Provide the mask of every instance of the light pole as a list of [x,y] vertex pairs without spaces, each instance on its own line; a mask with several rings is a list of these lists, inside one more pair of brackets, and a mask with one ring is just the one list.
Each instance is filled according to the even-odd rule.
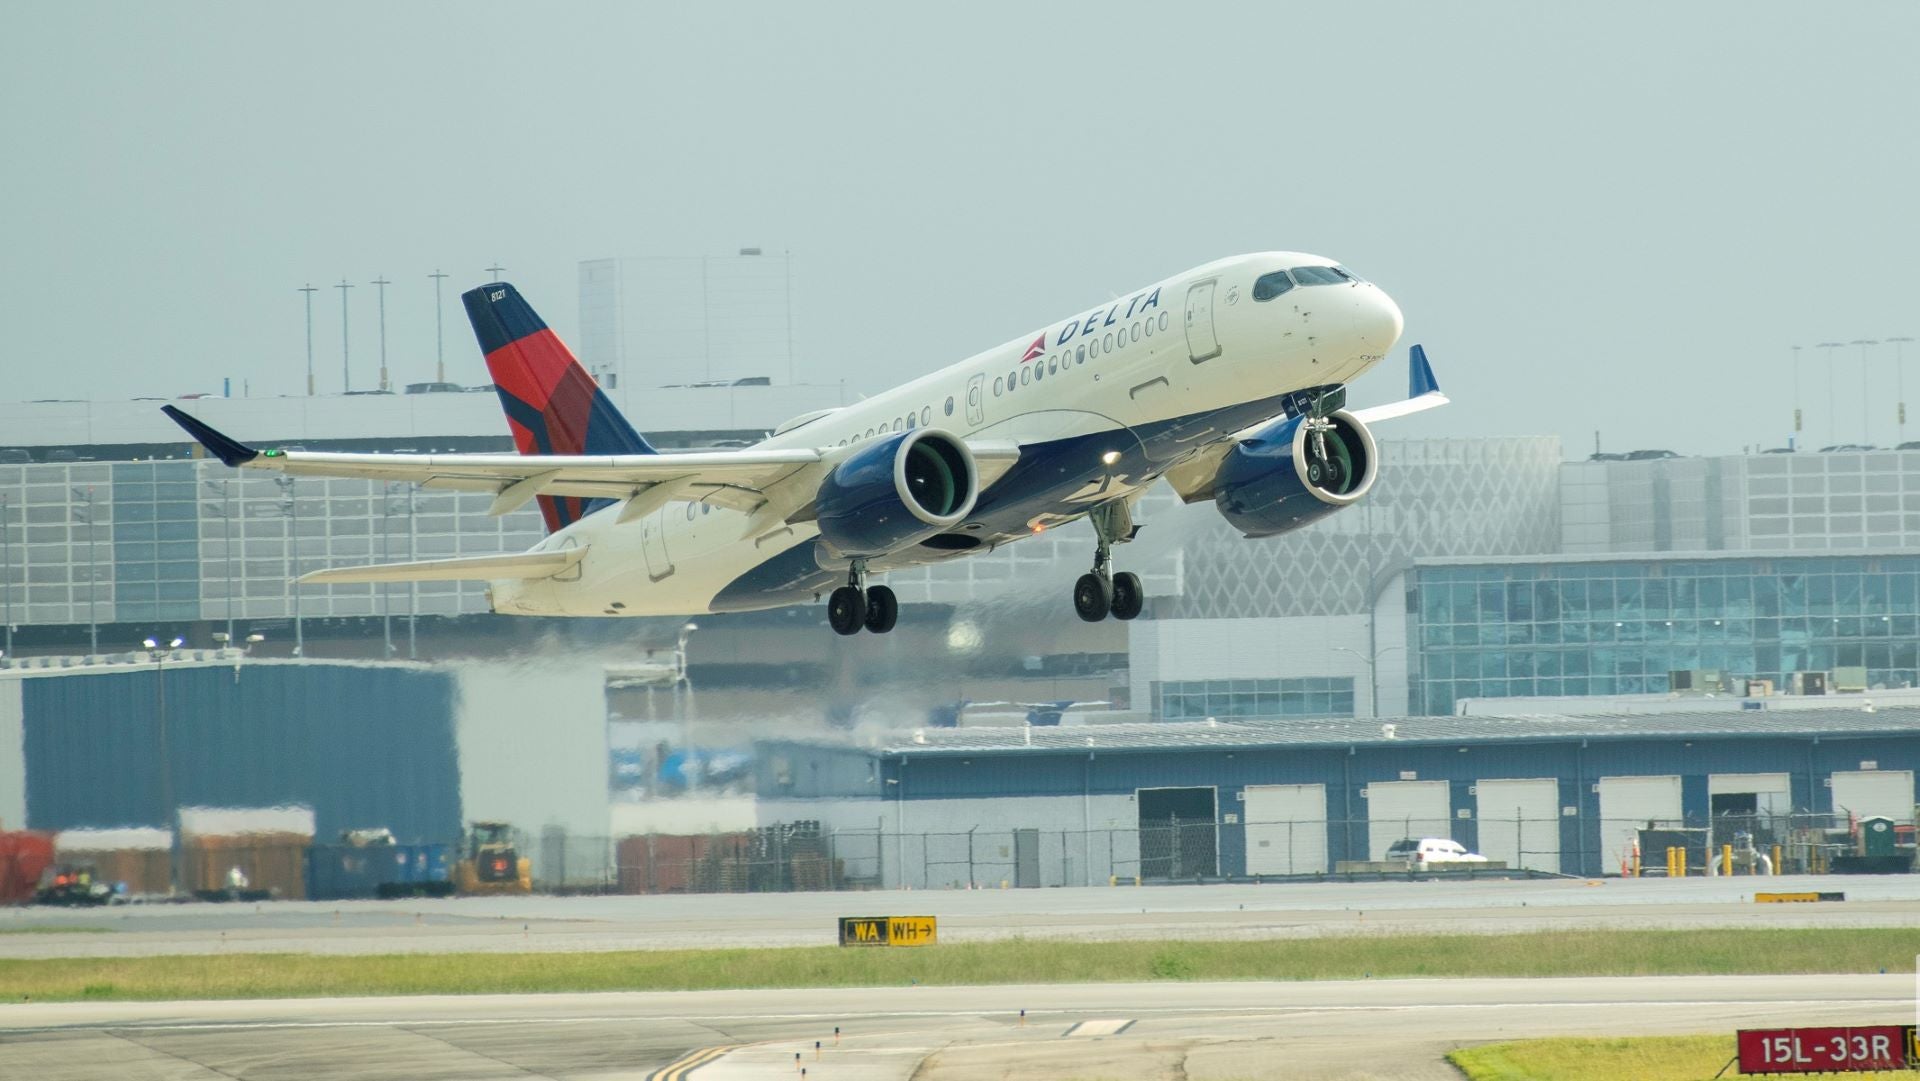
[[436,267],[436,271],[427,276],[434,280],[436,323],[436,381],[443,384],[446,380],[444,367],[442,302],[441,296],[442,288],[441,282],[449,276]]
[[380,363],[379,390],[386,391],[390,389],[385,337],[384,291],[386,286],[391,283],[383,275],[370,283],[376,286],[378,295]]
[[1367,667],[1370,692],[1370,715],[1377,718],[1380,714],[1378,707],[1378,684],[1376,675],[1377,661],[1379,657],[1391,652],[1405,649],[1399,645],[1390,645],[1374,651],[1371,656],[1359,650],[1347,647],[1329,646],[1330,650],[1349,654],[1361,660]]
[[484,268],[492,277],[492,281],[497,282],[500,280],[499,276],[506,268],[497,264]]
[[74,488],[72,493],[84,503],[84,510],[76,507],[72,513],[77,520],[85,524],[87,536],[87,569],[90,647],[89,655],[98,655],[97,618],[97,569],[94,558],[93,489],[90,485],[86,489]]
[[287,522],[286,542],[283,546],[283,557],[295,634],[294,656],[299,657],[304,655],[304,642],[300,590],[295,580],[298,576],[298,528],[297,501],[294,489],[295,477],[283,475],[275,478],[282,491],[280,509]]
[[1836,367],[1831,350],[1843,347],[1844,343],[1838,342],[1820,342],[1815,347],[1828,351],[1826,358],[1829,376],[1829,407],[1827,416],[1829,425],[1829,444],[1836,444],[1840,442],[1838,435],[1837,408],[1835,392]]
[[702,766],[692,741],[693,689],[687,675],[687,645],[692,634],[699,629],[697,622],[686,622],[679,630],[674,658],[676,691],[684,690],[680,700],[682,749],[687,761],[687,789],[690,796],[697,788]]
[[1904,345],[1915,340],[1911,337],[1901,336],[1886,338],[1882,341],[1895,345],[1896,352],[1897,444],[1906,442],[1904,435],[1906,416],[1904,397]]
[[312,294],[318,290],[309,283],[297,290],[304,294],[306,323],[307,387],[307,396],[314,396],[316,387],[314,369],[312,326]]
[[4,613],[5,635],[4,653],[8,656],[14,655],[13,640],[11,550],[10,495],[0,492],[0,561],[3,561],[4,569],[0,571],[0,585],[4,585]]
[[1793,427],[1789,445],[1791,449],[1798,451],[1802,427],[1802,414],[1800,394],[1800,366],[1802,346],[1794,344],[1791,348],[1792,354]]
[[1861,346],[1860,355],[1862,382],[1862,446],[1873,446],[1870,432],[1869,409],[1868,348],[1880,343],[1876,340],[1857,339],[1847,344]]
[[342,305],[342,348],[343,370],[343,392],[351,392],[350,365],[348,299],[348,291],[353,287],[345,278],[335,287],[341,291]]
[[[226,573],[226,634],[228,642],[233,639],[235,622],[234,602],[235,584],[233,534],[232,530],[233,516],[228,479],[223,478],[217,483],[222,500],[220,513],[223,518],[223,530]],[[210,489],[214,487],[213,481],[202,481]]]
[[173,793],[164,680],[164,662],[168,653],[181,647],[185,641],[178,636],[164,648],[153,638],[149,637],[142,643],[155,665],[156,687],[158,752],[161,786],[161,806],[169,832],[169,879],[170,893],[177,882],[179,841]]

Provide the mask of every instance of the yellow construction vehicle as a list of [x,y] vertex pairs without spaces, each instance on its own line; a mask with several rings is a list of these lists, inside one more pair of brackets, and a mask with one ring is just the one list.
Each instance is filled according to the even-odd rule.
[[469,827],[462,855],[456,867],[455,880],[460,894],[531,893],[530,860],[519,855],[514,845],[510,824],[501,822],[472,822]]

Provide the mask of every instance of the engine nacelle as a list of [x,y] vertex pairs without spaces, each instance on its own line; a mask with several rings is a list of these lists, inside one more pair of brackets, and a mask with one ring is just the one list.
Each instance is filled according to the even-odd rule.
[[900,550],[959,524],[972,511],[978,494],[977,469],[970,451],[960,439],[936,429],[919,429],[872,441],[851,453],[829,472],[814,500],[821,538],[835,558],[868,558]]
[[1324,435],[1325,456],[1320,458],[1314,445],[1317,438],[1304,415],[1283,419],[1233,447],[1219,467],[1213,483],[1213,497],[1223,517],[1250,537],[1271,536],[1302,528],[1365,496],[1377,474],[1377,447],[1365,424],[1343,409],[1330,414]]

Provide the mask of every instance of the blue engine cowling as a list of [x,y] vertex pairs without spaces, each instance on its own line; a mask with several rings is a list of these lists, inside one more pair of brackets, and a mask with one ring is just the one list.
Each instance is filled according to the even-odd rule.
[[1371,487],[1377,472],[1377,448],[1370,431],[1352,414],[1337,410],[1327,418],[1324,459],[1315,452],[1307,417],[1301,415],[1280,420],[1233,447],[1219,466],[1213,484],[1213,498],[1222,516],[1250,537],[1266,537],[1299,529],[1361,499]]
[[814,500],[821,539],[834,558],[865,558],[879,556],[914,545],[961,522],[972,510],[978,493],[977,472],[971,453],[959,438],[935,429],[919,429],[872,441],[849,454],[825,478]]

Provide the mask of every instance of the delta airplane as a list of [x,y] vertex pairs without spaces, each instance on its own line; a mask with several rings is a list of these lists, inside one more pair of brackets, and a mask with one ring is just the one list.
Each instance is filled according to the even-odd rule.
[[1248,537],[1269,537],[1303,527],[1361,499],[1374,483],[1380,460],[1369,424],[1446,404],[1420,346],[1411,349],[1409,398],[1382,407],[1346,410],[1346,385],[1381,362],[1402,333],[1402,313],[1384,291],[1331,260],[1301,253],[1270,252],[1226,258],[1163,280],[855,404],[797,416],[748,449],[659,454],[639,435],[512,285],[497,281],[462,294],[519,454],[357,454],[250,448],[170,405],[164,410],[226,465],[303,476],[348,477],[492,493],[495,516],[537,501],[550,533],[529,552],[321,570],[298,579],[313,584],[463,579],[487,581],[496,613],[560,616],[678,615],[762,609],[827,598],[827,620],[838,634],[891,631],[899,613],[894,593],[868,576],[982,552],[1084,517],[1097,535],[1091,569],[1073,584],[1073,608],[1086,621],[1135,618],[1145,602],[1137,575],[1112,569],[1111,547],[1134,538],[1133,505],[1161,477],[1188,503],[1207,500]]

